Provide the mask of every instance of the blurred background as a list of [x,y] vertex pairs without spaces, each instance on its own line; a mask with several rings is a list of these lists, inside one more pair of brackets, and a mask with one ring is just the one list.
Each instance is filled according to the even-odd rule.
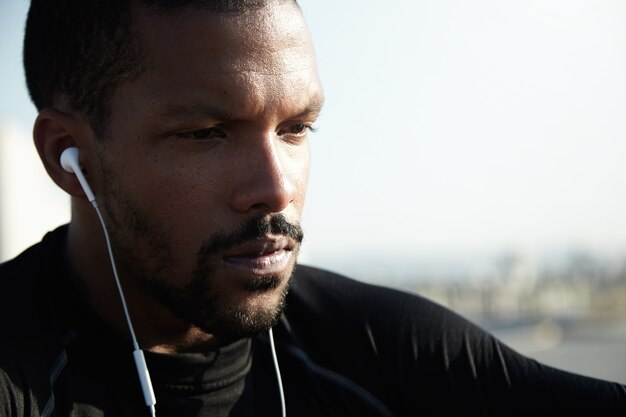
[[[428,0],[362,1],[300,0],[315,42],[327,103],[311,141],[313,163],[304,225],[306,237],[301,260],[369,282],[418,292],[465,315],[522,352],[560,368],[626,383],[626,3],[622,0]],[[21,41],[28,1],[16,0],[0,4],[0,260],[9,259],[40,239],[45,232],[69,220],[69,200],[47,177],[32,146],[31,131],[36,113],[27,96],[21,64]]]

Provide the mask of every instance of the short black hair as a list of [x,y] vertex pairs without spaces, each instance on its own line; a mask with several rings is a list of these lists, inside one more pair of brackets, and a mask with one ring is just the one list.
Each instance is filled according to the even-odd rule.
[[109,98],[116,87],[140,75],[144,70],[145,60],[139,43],[133,32],[133,4],[140,4],[161,9],[166,12],[170,9],[194,6],[217,13],[241,13],[262,7],[274,0],[32,0],[27,19],[24,39],[23,60],[28,90],[31,98],[38,110],[51,106],[55,97],[61,95],[67,99],[71,108],[82,112],[98,137],[105,133],[109,114]]

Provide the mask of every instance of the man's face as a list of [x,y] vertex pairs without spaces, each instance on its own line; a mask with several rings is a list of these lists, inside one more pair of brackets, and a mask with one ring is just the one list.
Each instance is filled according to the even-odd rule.
[[99,201],[105,210],[118,260],[126,278],[158,299],[167,308],[187,322],[219,336],[234,337],[257,332],[271,325],[281,310],[302,236],[299,228],[309,169],[308,131],[319,113],[322,97],[310,39],[299,10],[293,5],[277,3],[242,15],[214,14],[194,8],[161,14],[140,10],[135,31],[145,54],[146,71],[136,79],[119,87],[112,96],[108,134],[95,143],[99,172],[94,173]]

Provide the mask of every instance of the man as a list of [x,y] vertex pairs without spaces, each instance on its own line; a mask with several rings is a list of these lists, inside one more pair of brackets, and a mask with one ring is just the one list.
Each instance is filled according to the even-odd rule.
[[[419,297],[366,285],[317,269],[295,265],[303,234],[299,224],[304,202],[308,170],[308,135],[324,102],[310,39],[298,5],[290,0],[235,0],[191,1],[160,0],[70,1],[33,0],[26,27],[24,60],[30,94],[39,111],[34,130],[35,145],[50,177],[72,197],[72,223],[47,235],[42,242],[0,268],[0,304],[3,335],[0,341],[0,416],[149,416],[132,358],[132,332],[145,354],[156,398],[157,416],[277,416],[281,414],[280,378],[275,374],[268,328],[274,328],[287,412],[292,416],[368,416],[586,414],[590,412],[621,415],[626,411],[626,392],[622,386],[560,372],[520,356],[465,320]],[[75,174],[60,163],[63,150],[78,147],[80,170],[93,190],[108,232],[124,295],[118,293],[100,220]],[[132,325],[127,325],[122,299],[127,304]]]

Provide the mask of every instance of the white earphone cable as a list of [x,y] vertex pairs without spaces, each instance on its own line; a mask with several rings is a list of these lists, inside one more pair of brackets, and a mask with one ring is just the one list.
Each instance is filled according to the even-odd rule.
[[274,365],[278,384],[279,392],[281,403],[281,416],[286,417],[286,407],[285,398],[282,381],[280,370],[278,362],[272,328],[270,328],[268,332],[269,334],[270,346]]
[[95,210],[102,226],[107,246],[110,261],[113,273],[122,304],[129,331],[130,332],[134,350],[133,354],[146,405],[150,408],[151,416],[155,417],[156,413],[155,409],[156,399],[153,390],[150,377],[143,353],[138,344],[122,288],[116,266],[107,228],[99,208],[95,199],[91,202]]
[[135,349],[139,349],[139,347],[131,320],[126,301],[124,296],[116,266],[106,225],[95,199],[92,204],[96,211],[103,229],[107,246],[111,266],[118,291],[122,304],[127,324],[132,340],[133,345]]

